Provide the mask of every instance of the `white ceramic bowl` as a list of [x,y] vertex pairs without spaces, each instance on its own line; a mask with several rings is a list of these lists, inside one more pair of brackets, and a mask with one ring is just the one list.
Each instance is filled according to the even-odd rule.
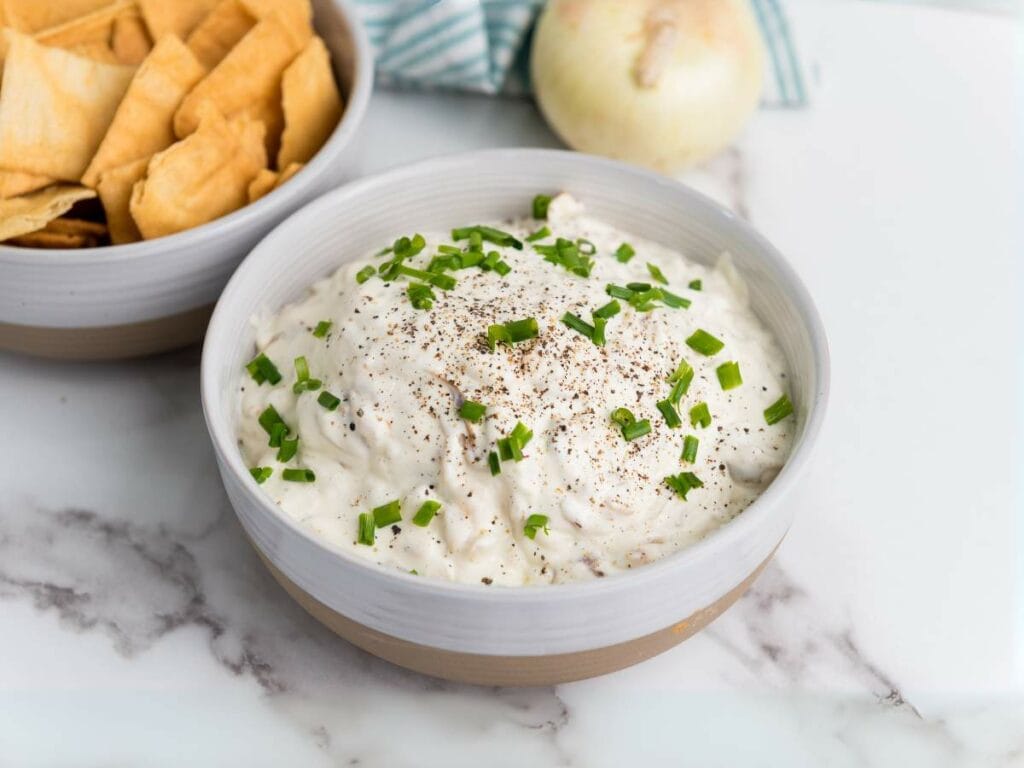
[[200,340],[214,302],[240,260],[268,231],[294,210],[339,184],[345,172],[344,156],[363,118],[372,88],[372,57],[367,39],[349,0],[313,0],[315,27],[328,46],[345,103],[344,117],[323,147],[293,179],[255,203],[205,225],[164,238],[125,245],[79,250],[47,250],[0,246],[0,348],[51,357],[79,359],[117,358],[162,351]]
[[[775,249],[745,223],[700,194],[668,179],[615,162],[574,153],[544,150],[501,150],[470,153],[424,162],[359,181],[332,192],[292,216],[261,242],[231,279],[216,308],[206,338],[202,364],[202,400],[224,484],[243,527],[280,582],[313,614],[363,649],[413,669],[448,678],[494,684],[540,684],[584,677],[629,665],[671,646],[708,622],[739,596],[777,547],[790,524],[793,511],[786,498],[807,461],[822,420],[828,384],[828,345],[814,304],[796,275]],[[791,394],[797,407],[798,431],[790,460],[765,493],[740,516],[690,548],[626,574],[574,584],[516,588],[447,583],[379,567],[318,540],[282,513],[252,480],[237,447],[238,392],[245,363],[254,355],[252,317],[300,298],[311,283],[403,232],[454,226],[521,215],[537,191],[567,190],[584,202],[591,213],[625,229],[679,249],[698,261],[709,263],[728,250],[750,285],[753,308],[779,339],[792,371]]]

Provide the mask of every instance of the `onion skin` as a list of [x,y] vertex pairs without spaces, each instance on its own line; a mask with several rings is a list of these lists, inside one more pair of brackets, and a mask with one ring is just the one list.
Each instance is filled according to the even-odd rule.
[[674,172],[712,155],[732,142],[758,105],[763,81],[764,58],[758,26],[746,0],[550,0],[537,23],[531,54],[531,74],[538,105],[553,130],[573,149],[627,161],[665,172]]

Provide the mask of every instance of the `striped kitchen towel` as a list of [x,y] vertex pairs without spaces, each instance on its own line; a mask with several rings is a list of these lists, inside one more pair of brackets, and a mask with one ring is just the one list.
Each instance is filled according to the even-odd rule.
[[[544,0],[354,0],[374,50],[378,82],[384,87],[443,88],[487,93],[523,93],[529,90],[528,65],[529,35]],[[803,77],[786,18],[778,0],[751,0],[762,32],[768,57],[767,75],[762,106],[775,108],[799,108],[807,103]]]

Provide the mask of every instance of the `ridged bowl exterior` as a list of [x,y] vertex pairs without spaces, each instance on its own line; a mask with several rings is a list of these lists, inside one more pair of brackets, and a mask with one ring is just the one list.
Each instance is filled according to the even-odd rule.
[[[346,107],[343,119],[323,147],[293,179],[255,203],[205,225],[172,236],[131,244],[79,250],[50,250],[0,246],[0,348],[42,354],[81,345],[82,334],[60,334],[63,329],[94,329],[107,356],[112,357],[120,328],[189,314],[213,304],[236,266],[251,248],[288,214],[339,184],[345,173],[345,155],[364,116],[372,87],[372,55],[364,32],[348,0],[313,0],[315,27],[331,51]],[[148,346],[141,340],[130,347],[137,354],[166,348],[174,327],[161,334],[159,324]],[[28,344],[19,338],[18,327],[27,328]],[[187,342],[202,337],[189,328]]]
[[[786,499],[810,453],[822,419],[828,387],[828,351],[824,331],[809,295],[780,254],[744,222],[699,194],[671,180],[615,162],[563,151],[517,149],[476,152],[428,161],[355,182],[321,198],[288,219],[261,242],[232,277],[215,310],[206,338],[202,366],[202,392],[205,414],[225,486],[243,527],[261,552],[287,580],[331,610],[369,629],[402,640],[447,651],[515,657],[573,653],[624,643],[661,630],[715,603],[756,571],[783,538],[793,515]],[[301,297],[313,281],[403,233],[522,215],[535,192],[561,189],[575,194],[592,214],[620,227],[671,246],[706,264],[728,250],[750,285],[754,310],[778,337],[792,371],[792,397],[798,408],[798,434],[789,462],[765,493],[737,518],[694,546],[628,573],[574,584],[513,588],[445,583],[383,568],[319,541],[281,513],[252,481],[237,447],[238,390],[245,362],[253,355],[253,315],[269,313]]]

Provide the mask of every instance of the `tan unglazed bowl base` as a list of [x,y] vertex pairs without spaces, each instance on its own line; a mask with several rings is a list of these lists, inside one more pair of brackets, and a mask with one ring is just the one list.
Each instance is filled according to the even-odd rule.
[[271,563],[257,547],[256,551],[276,580],[312,616],[347,641],[367,652],[397,665],[423,674],[458,682],[492,686],[545,686],[595,677],[631,666],[665,651],[699,631],[720,615],[748,589],[770,560],[774,551],[739,584],[715,602],[661,630],[626,642],[587,651],[541,656],[500,656],[455,652],[412,643],[377,631],[351,620],[320,602],[289,579]]
[[0,323],[0,350],[60,360],[114,360],[158,353],[180,348],[199,341],[203,338],[213,307],[209,305],[168,317],[126,325],[78,328],[56,328]]

